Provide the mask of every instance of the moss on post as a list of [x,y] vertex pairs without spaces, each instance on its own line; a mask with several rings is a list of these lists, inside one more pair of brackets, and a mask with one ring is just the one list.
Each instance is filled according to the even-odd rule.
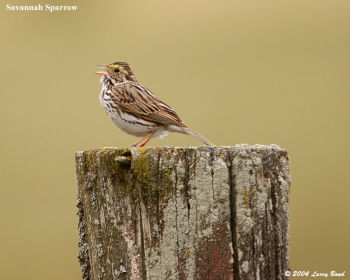
[[277,146],[257,146],[240,145],[232,147],[225,147],[122,149],[102,149],[75,153],[79,192],[78,205],[80,239],[79,244],[80,248],[79,259],[82,267],[83,279],[95,280],[110,279],[163,279],[281,279],[286,279],[283,272],[288,269],[289,223],[289,190],[290,184],[288,154]]

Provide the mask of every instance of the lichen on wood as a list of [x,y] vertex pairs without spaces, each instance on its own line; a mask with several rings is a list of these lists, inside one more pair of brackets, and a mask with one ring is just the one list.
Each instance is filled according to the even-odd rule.
[[76,153],[76,166],[79,191],[78,195],[80,246],[79,259],[84,280],[121,279],[182,279],[287,279],[283,272],[288,269],[289,228],[289,192],[290,182],[288,156],[286,151],[274,145],[268,146],[237,145],[233,147],[210,147],[127,149],[109,148]]

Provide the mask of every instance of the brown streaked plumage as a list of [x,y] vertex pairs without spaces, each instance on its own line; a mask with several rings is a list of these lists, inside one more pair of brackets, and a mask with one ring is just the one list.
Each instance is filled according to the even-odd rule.
[[119,128],[128,133],[143,138],[131,146],[143,147],[152,137],[163,137],[169,132],[177,132],[193,136],[207,145],[214,146],[211,142],[187,127],[182,121],[175,111],[169,106],[160,100],[147,89],[138,82],[130,66],[127,62],[116,62],[108,65],[100,66],[104,71],[95,73],[102,75],[101,81],[103,85],[100,95],[100,102],[106,111],[108,115]]

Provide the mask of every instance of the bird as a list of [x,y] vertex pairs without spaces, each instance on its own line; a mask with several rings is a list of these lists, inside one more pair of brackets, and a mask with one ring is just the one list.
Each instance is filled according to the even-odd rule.
[[163,102],[137,80],[133,71],[129,63],[125,62],[116,62],[106,65],[96,65],[103,70],[95,72],[101,76],[102,89],[99,96],[100,103],[109,117],[119,129],[127,133],[141,138],[130,147],[143,147],[149,142],[151,138],[163,138],[169,132],[176,132],[192,136],[209,146],[214,146],[214,144],[196,132],[192,130],[185,125],[176,112],[169,106]]

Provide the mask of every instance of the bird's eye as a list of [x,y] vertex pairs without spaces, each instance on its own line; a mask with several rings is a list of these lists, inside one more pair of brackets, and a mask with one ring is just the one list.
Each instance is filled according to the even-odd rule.
[[119,68],[115,68],[114,71],[115,72],[119,72],[120,71]]

